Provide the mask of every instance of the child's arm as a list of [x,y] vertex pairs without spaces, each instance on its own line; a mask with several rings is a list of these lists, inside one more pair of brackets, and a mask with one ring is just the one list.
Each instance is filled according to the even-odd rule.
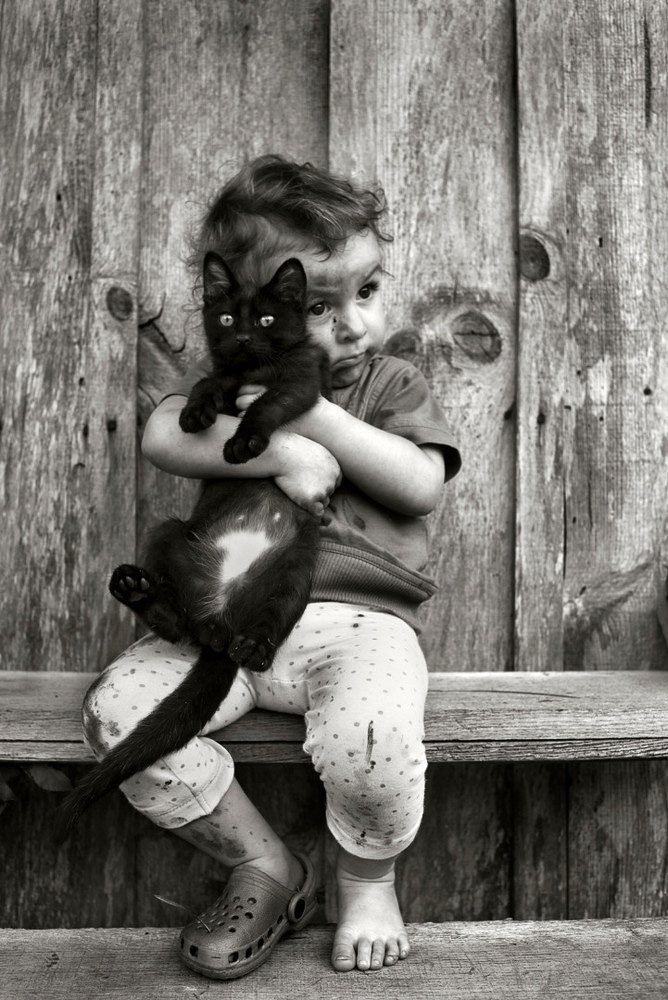
[[321,445],[292,431],[281,429],[275,432],[266,451],[250,462],[240,465],[230,465],[223,459],[223,446],[236,430],[240,418],[219,414],[214,425],[205,430],[190,434],[182,431],[179,425],[179,415],[188,397],[172,394],[162,401],[149,417],[142,440],[142,454],[153,464],[164,471],[187,478],[273,478],[278,486],[296,503],[318,516],[322,514],[330,496],[340,479],[340,469],[334,457]]
[[336,459],[344,475],[370,497],[396,512],[412,516],[425,515],[434,509],[441,495],[445,477],[445,461],[440,447],[426,445],[420,446],[403,437],[381,429],[356,418],[337,405],[321,398],[314,407],[290,425],[298,433],[324,446]]

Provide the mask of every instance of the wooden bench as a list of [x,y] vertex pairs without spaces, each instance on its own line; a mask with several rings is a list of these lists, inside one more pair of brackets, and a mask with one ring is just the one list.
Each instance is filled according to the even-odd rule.
[[[233,985],[235,998],[341,998],[409,995],[418,999],[465,1000],[517,998],[611,1000],[665,1000],[668,995],[668,919],[541,922],[502,921],[411,925],[413,950],[409,959],[390,971],[340,976],[329,967],[332,928],[314,926],[287,939],[262,969]],[[425,741],[429,761],[504,761],[657,758],[668,756],[668,672],[431,674]],[[174,929],[1,930],[0,934],[0,998],[19,1000],[47,995],[53,1000],[96,996],[174,998],[217,987],[183,968],[177,956]],[[94,674],[0,672],[0,757],[1,761],[72,763],[93,760],[81,736],[80,708],[83,695]],[[253,711],[220,735],[239,762],[292,762],[308,759],[301,749],[304,727],[300,717]]]

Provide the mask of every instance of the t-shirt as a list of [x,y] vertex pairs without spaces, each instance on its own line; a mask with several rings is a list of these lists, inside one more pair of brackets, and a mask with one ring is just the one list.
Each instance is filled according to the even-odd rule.
[[[332,496],[320,529],[320,545],[311,591],[311,601],[335,600],[363,605],[396,614],[417,629],[416,609],[437,590],[433,579],[425,573],[427,558],[427,531],[425,518],[398,514],[371,499],[345,477]],[[422,374],[408,361],[390,356],[376,355],[369,359],[357,383],[352,388],[334,390],[332,400],[354,416],[374,426],[405,438],[417,445],[439,446],[444,452],[447,480],[457,474],[461,464],[460,453],[443,414]],[[207,374],[205,366],[197,366],[181,379],[169,392],[188,395],[194,383]]]

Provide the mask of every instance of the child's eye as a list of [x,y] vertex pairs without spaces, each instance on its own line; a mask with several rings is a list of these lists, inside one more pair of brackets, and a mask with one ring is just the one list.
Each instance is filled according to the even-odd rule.
[[259,322],[262,327],[267,327],[271,326],[274,322],[274,316],[269,314],[265,314],[260,317]]
[[320,317],[324,315],[326,311],[327,307],[324,302],[319,302],[314,304],[309,308],[309,312],[316,317]]
[[232,326],[234,321],[232,315],[228,313],[224,313],[219,315],[219,321],[222,326],[227,327]]
[[374,293],[378,291],[379,285],[378,281],[371,281],[360,288],[358,292],[358,297],[364,300],[367,300],[372,297]]

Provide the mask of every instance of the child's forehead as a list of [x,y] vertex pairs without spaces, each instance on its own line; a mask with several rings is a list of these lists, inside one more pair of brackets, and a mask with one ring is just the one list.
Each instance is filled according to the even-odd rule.
[[310,291],[325,291],[335,290],[351,282],[368,280],[381,266],[381,256],[378,241],[372,232],[367,231],[350,237],[341,248],[326,256],[315,249],[298,255],[306,271]]

